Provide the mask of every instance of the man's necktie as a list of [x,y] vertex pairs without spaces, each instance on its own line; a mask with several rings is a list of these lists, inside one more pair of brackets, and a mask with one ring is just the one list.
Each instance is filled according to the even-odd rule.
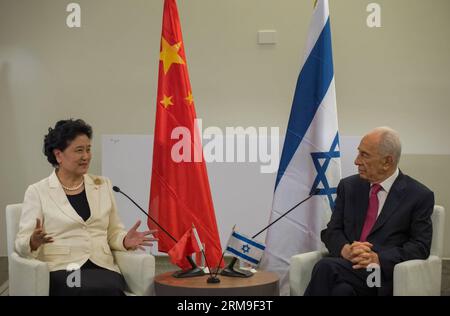
[[371,191],[370,195],[368,208],[366,216],[360,239],[360,241],[364,242],[369,234],[377,218],[379,205],[379,202],[377,194],[382,188],[380,184],[373,184],[371,188]]

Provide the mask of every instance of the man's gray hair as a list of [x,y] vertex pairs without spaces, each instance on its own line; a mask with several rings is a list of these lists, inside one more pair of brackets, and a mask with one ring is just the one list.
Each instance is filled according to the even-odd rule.
[[388,155],[392,156],[396,165],[399,163],[401,155],[401,145],[399,133],[393,129],[389,127],[378,127],[372,131],[380,134],[380,141],[379,146],[380,154],[387,156]]

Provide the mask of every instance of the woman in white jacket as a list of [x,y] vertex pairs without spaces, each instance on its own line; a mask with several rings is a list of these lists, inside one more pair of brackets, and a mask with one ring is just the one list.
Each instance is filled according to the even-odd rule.
[[[70,119],[57,122],[54,128],[50,128],[44,140],[44,154],[55,169],[50,176],[28,187],[25,195],[19,229],[15,245],[17,252],[24,257],[31,257],[47,262],[50,272],[50,295],[122,295],[126,284],[115,261],[110,250],[133,250],[149,246],[154,239],[151,235],[152,231],[138,232],[139,220],[127,233],[119,218],[110,180],[106,178],[87,174],[92,155],[91,148],[92,128],[83,121]],[[73,272],[69,271],[75,267],[80,267],[80,283],[69,280]]]

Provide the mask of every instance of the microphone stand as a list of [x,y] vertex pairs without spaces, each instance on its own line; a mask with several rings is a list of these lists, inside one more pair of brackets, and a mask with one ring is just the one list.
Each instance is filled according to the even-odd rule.
[[[221,275],[232,277],[238,277],[245,278],[250,277],[254,274],[250,271],[242,270],[243,269],[235,268],[234,266],[238,258],[234,257],[233,257],[229,264],[221,271]],[[294,206],[271,223],[265,227],[252,237],[253,240],[255,238],[270,227],[296,208],[300,205],[308,200],[319,192],[319,189],[317,189],[312,192],[311,192],[309,196]]]
[[[186,258],[191,265],[191,269],[184,271],[182,270],[174,272],[172,276],[176,278],[185,278],[205,275],[204,269],[199,268],[190,256],[186,256]],[[155,220],[141,207],[130,197],[127,194],[120,190],[120,188],[116,186],[112,186],[114,191],[122,194],[126,197],[139,209],[154,223],[169,237],[177,244],[177,240],[166,230]]]

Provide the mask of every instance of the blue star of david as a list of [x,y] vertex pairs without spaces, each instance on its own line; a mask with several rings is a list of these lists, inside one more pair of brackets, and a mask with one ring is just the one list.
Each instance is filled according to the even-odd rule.
[[249,248],[248,244],[244,244],[246,245],[243,245],[241,249],[243,252],[244,253],[248,253],[250,250],[250,246]]
[[[332,195],[337,193],[337,187],[330,187],[328,181],[326,177],[326,172],[329,165],[331,159],[340,157],[338,133],[337,133],[328,152],[319,152],[311,153],[312,159],[315,167],[317,171],[317,175],[312,186],[310,195],[314,193],[316,189],[319,190],[313,195],[322,195],[327,196],[331,210],[335,209],[334,208],[335,202]],[[323,188],[318,189],[319,183],[322,183]],[[324,162],[321,164],[320,159]]]

